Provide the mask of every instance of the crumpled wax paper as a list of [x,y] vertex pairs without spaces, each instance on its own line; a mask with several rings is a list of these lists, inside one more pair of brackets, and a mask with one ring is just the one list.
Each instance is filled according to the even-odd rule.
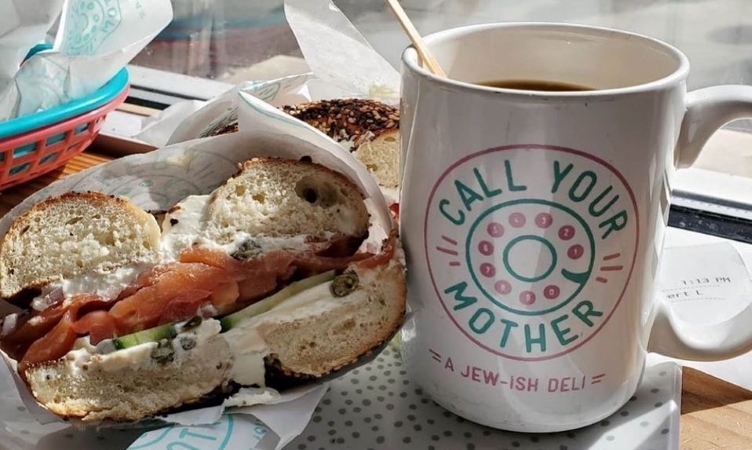
[[375,51],[345,15],[329,0],[285,0],[284,4],[287,21],[295,35],[303,56],[311,71],[269,81],[248,81],[237,85],[224,94],[204,104],[181,102],[163,111],[158,119],[146,119],[142,132],[134,137],[157,147],[194,139],[235,119],[237,104],[237,92],[248,93],[276,107],[310,101],[339,98],[370,98],[394,105],[399,104],[400,84],[400,75],[379,53]]
[[[186,196],[208,193],[236,172],[238,163],[255,156],[273,156],[299,159],[309,155],[313,160],[345,175],[360,187],[372,218],[372,226],[364,246],[378,245],[395,225],[379,187],[364,167],[348,152],[324,134],[302,122],[294,119],[258,98],[242,92],[238,94],[239,133],[184,142],[145,154],[128,156],[65,178],[35,193],[0,220],[0,238],[6,233],[13,219],[41,200],[64,192],[92,190],[127,197],[144,209],[156,211],[168,209]],[[164,420],[178,428],[163,427],[132,442],[144,432],[136,430],[120,431],[107,428],[99,431],[91,429],[73,430],[38,405],[15,373],[3,367],[0,373],[0,418],[13,417],[24,423],[17,426],[7,420],[0,428],[0,448],[19,450],[54,448],[58,450],[72,438],[77,450],[99,449],[102,440],[115,433],[119,440],[106,448],[138,449],[165,448],[162,435],[189,437],[202,434],[213,438],[194,438],[191,448],[179,443],[170,448],[186,448],[238,450],[281,448],[303,430],[327,388],[326,384],[307,386],[277,395],[266,395],[262,401],[269,404],[235,408],[211,407],[169,415]],[[153,421],[139,425],[155,425]]]
[[[127,65],[172,19],[172,8],[170,0],[0,0],[0,103],[0,122],[48,109],[95,92]],[[29,50],[36,44],[42,42],[51,25],[59,15],[61,19],[52,50],[38,53],[22,63]]]
[[37,43],[44,41],[47,31],[52,25],[62,8],[64,0],[1,0],[0,5],[0,52],[0,90],[4,90],[13,78],[29,50]]

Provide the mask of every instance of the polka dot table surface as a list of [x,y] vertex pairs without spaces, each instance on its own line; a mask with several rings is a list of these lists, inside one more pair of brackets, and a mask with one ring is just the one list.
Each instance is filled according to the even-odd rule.
[[330,389],[317,408],[308,427],[287,448],[294,450],[399,450],[406,449],[441,450],[671,450],[678,449],[681,387],[681,370],[675,363],[665,363],[648,368],[638,391],[623,408],[611,417],[587,428],[563,433],[533,435],[499,431],[467,421],[435,404],[409,377],[397,353],[389,347],[374,361],[332,382]]
[[[678,444],[681,371],[675,363],[663,363],[649,368],[637,393],[622,409],[608,419],[587,428],[563,433],[540,435],[509,433],[477,425],[448,412],[431,401],[409,377],[396,351],[389,346],[376,359],[331,382],[329,390],[317,407],[309,424],[301,434],[284,448],[292,450],[391,450],[414,449],[439,450],[678,450]],[[77,432],[63,424],[38,425],[14,393],[13,397],[0,397],[0,450],[56,450],[125,449],[134,444],[141,432],[132,430],[83,431]],[[243,446],[252,450],[263,435],[243,439]],[[186,449],[201,450],[202,446],[165,446],[171,450]],[[8,392],[7,380],[0,376],[0,392]],[[173,430],[174,434],[192,434],[182,430]],[[264,426],[250,428],[264,432]]]

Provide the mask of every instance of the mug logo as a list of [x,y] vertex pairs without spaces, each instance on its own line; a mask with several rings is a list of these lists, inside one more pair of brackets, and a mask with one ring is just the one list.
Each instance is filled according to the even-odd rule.
[[558,147],[526,145],[494,148],[465,157],[446,170],[433,187],[426,210],[424,242],[429,273],[438,298],[453,323],[474,343],[497,355],[518,360],[540,360],[556,358],[583,345],[605,325],[622,299],[634,267],[639,235],[638,215],[634,196],[624,177],[607,163],[580,151]]

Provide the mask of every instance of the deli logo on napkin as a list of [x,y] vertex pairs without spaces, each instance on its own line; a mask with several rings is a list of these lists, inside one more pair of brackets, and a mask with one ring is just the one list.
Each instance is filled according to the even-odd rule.
[[143,434],[127,449],[130,450],[165,449],[172,450],[225,450],[257,448],[259,444],[269,433],[269,429],[261,422],[251,416],[223,415],[217,423],[207,426],[173,427],[151,431]]

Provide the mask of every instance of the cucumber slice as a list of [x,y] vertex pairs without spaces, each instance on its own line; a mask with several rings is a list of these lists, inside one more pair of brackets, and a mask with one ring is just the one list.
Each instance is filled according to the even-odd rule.
[[[171,323],[123,336],[102,341],[96,347],[99,354],[108,354],[112,352],[150,342],[159,342],[164,339],[168,340],[172,340],[180,333],[188,331],[201,325],[202,321],[202,317],[196,316],[187,321]],[[180,344],[185,347],[186,343]]]
[[177,336],[178,331],[175,323],[171,323],[127,335],[121,337],[113,338],[112,342],[117,350],[133,347],[142,344],[152,342],[158,342],[163,339],[172,340]]
[[[333,270],[292,283],[278,292],[233,314],[224,317],[221,321],[222,331],[226,331],[232,328],[239,322],[245,319],[259,315],[270,310],[292,296],[318,285],[331,281],[335,278],[335,271]],[[186,322],[180,323],[171,323],[101,342],[97,347],[100,353],[109,353],[116,350],[120,350],[151,342],[159,342],[165,339],[169,341],[175,338],[180,333],[196,327],[201,323],[201,317],[196,317]]]
[[331,281],[335,278],[335,271],[333,270],[292,283],[276,293],[237,312],[223,318],[220,322],[222,327],[222,331],[226,331],[231,329],[241,321],[261,314],[267,312],[294,295],[321,284]]

